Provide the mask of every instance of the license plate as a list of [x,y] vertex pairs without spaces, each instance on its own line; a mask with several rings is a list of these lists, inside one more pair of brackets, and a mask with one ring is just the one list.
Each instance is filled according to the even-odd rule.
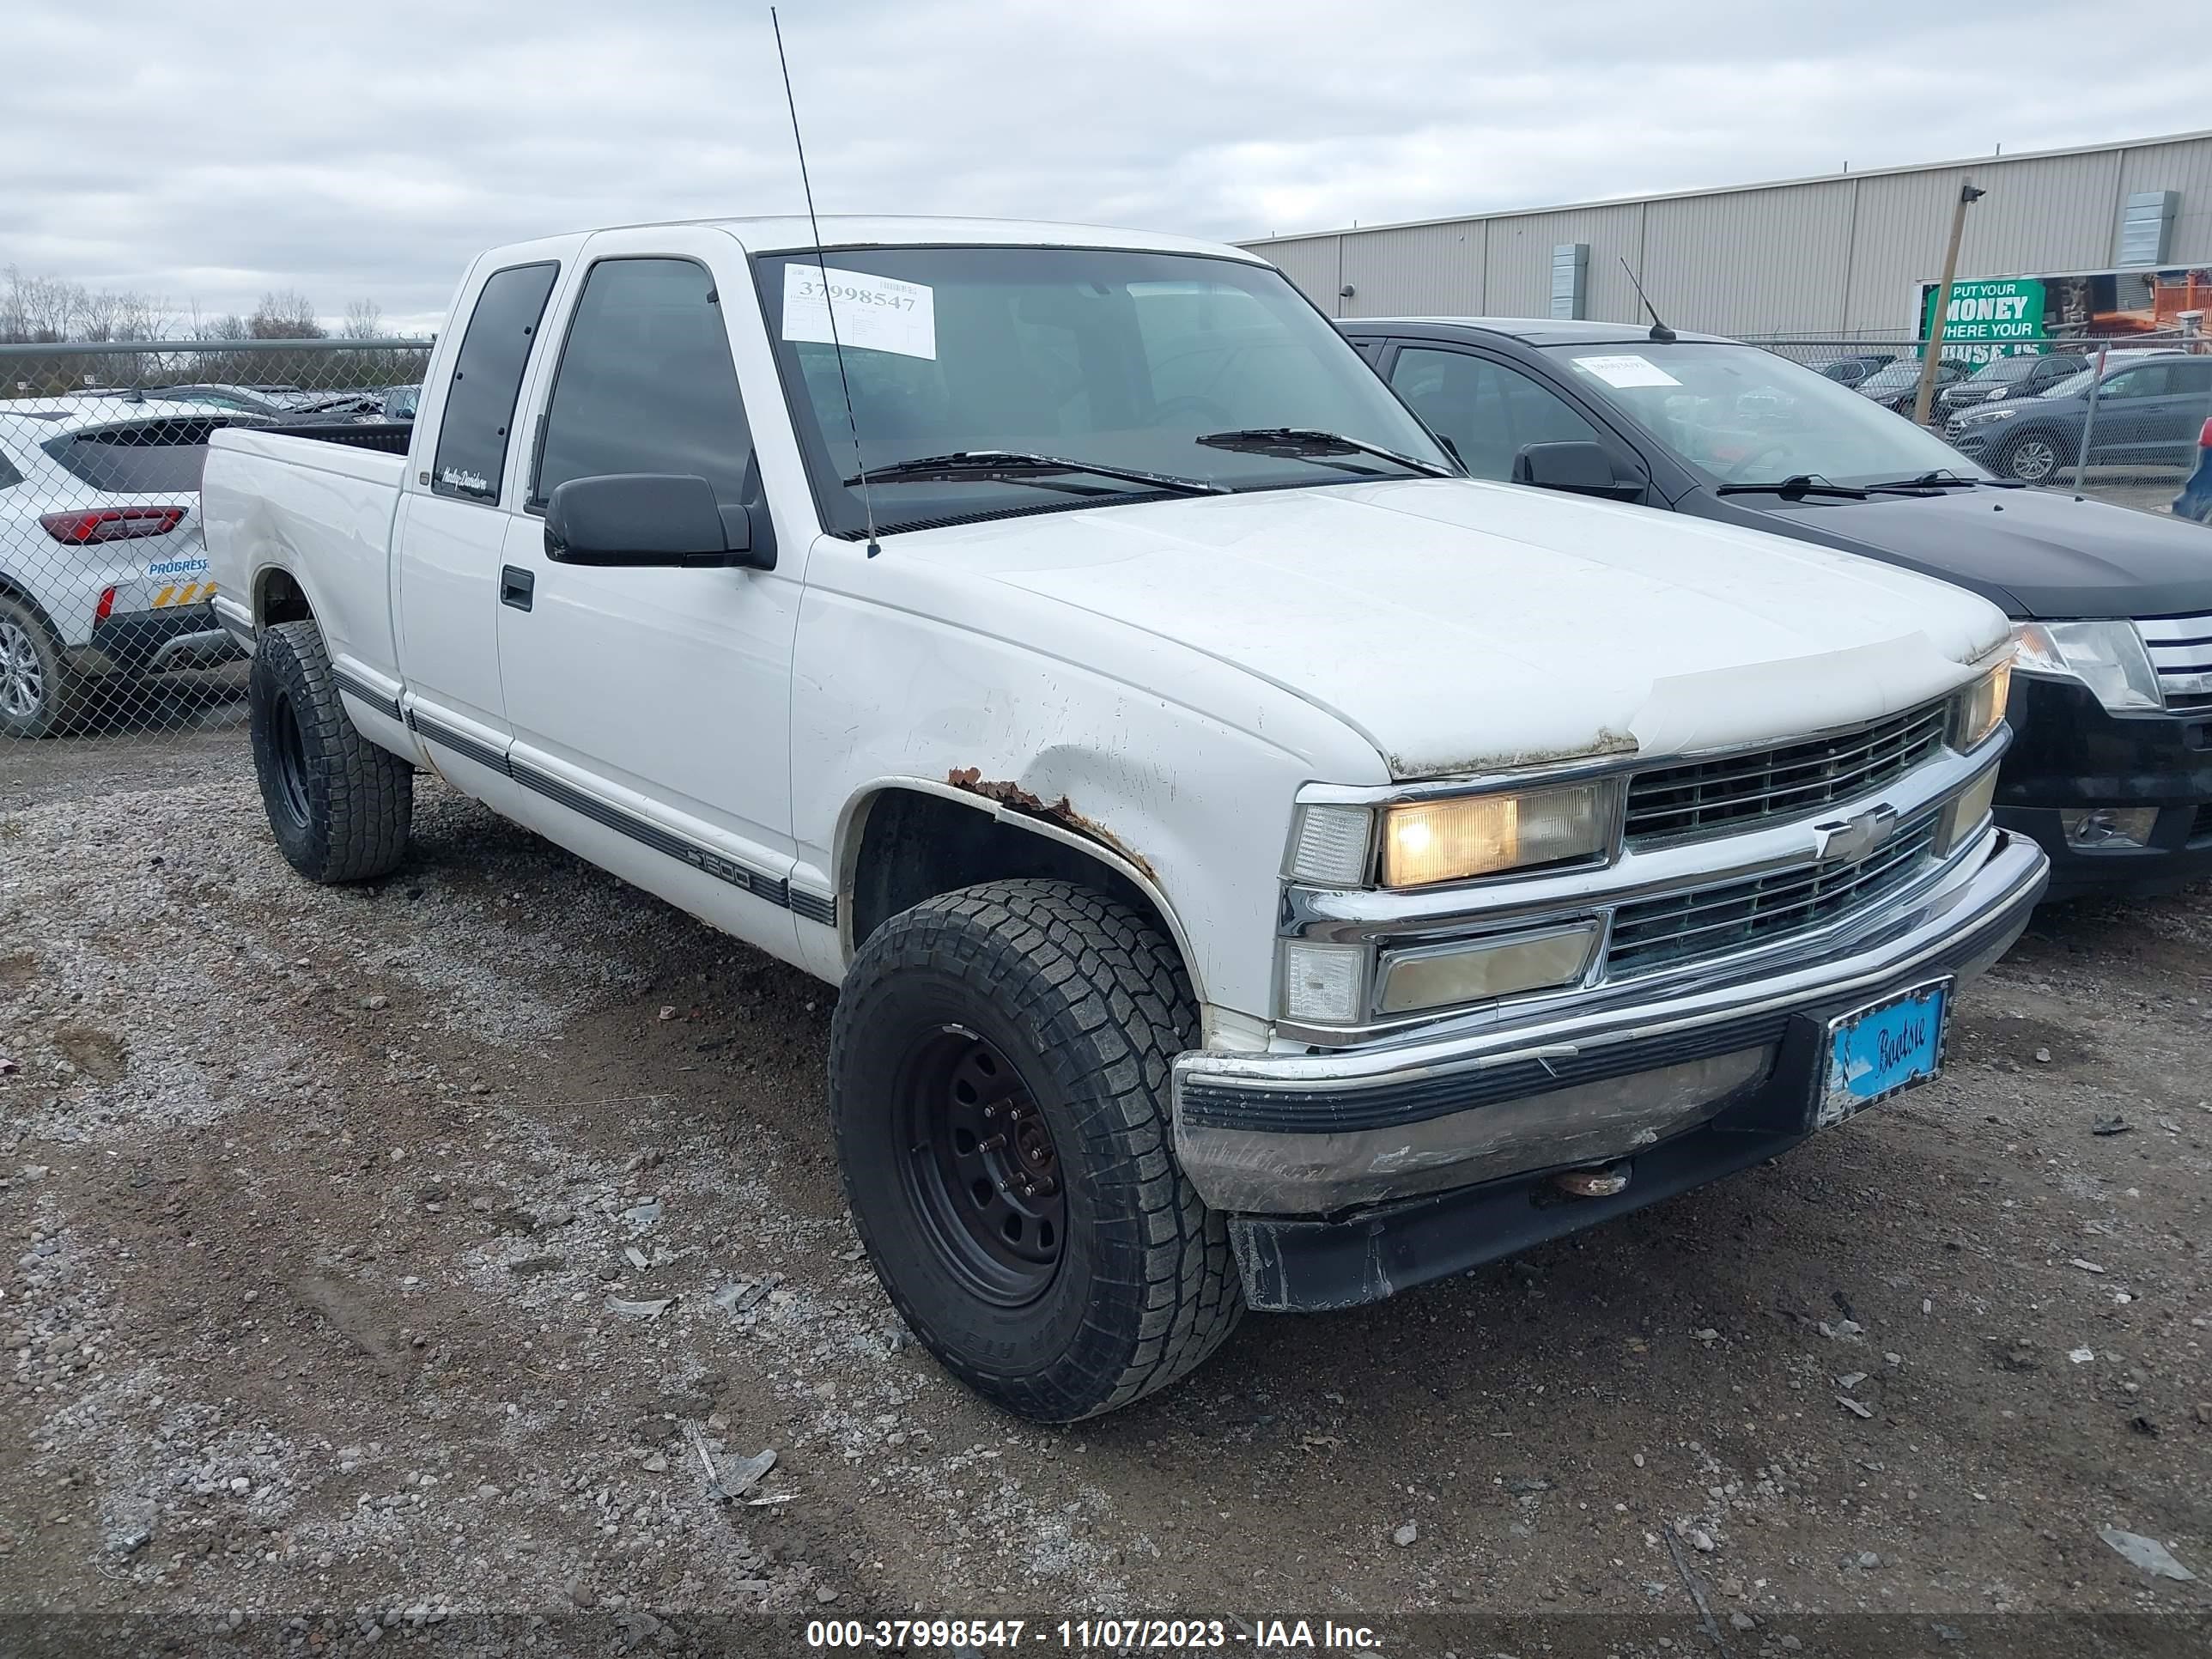
[[1816,1109],[1815,1127],[1825,1127],[1936,1075],[1942,1063],[1951,980],[1920,986],[1900,995],[1837,1018],[1828,1023],[1825,1079]]

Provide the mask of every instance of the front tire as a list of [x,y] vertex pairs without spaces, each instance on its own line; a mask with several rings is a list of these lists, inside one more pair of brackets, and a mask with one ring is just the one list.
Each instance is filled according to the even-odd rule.
[[1197,1040],[1194,1001],[1177,954],[1149,921],[1121,902],[1067,883],[1023,879],[971,887],[932,899],[889,921],[867,939],[849,971],[832,1026],[831,1106],[848,1201],[880,1282],[920,1339],[953,1375],[1001,1407],[1037,1421],[1068,1422],[1122,1407],[1188,1374],[1225,1340],[1242,1314],[1241,1290],[1222,1218],[1205,1206],[1174,1159],[1169,1095],[1172,1060]]
[[2047,436],[2032,433],[2017,437],[2008,444],[2003,455],[2002,469],[2008,476],[2031,484],[2045,483],[2057,473],[2061,465],[2055,442]]
[[404,857],[411,816],[413,770],[407,763],[366,740],[353,725],[341,702],[320,631],[311,621],[269,626],[260,635],[248,678],[252,746],[265,811],[279,848],[297,872],[319,884],[366,881],[391,872]]
[[76,729],[82,722],[81,680],[70,667],[52,631],[34,607],[12,596],[0,594],[0,735],[33,739],[63,734]]

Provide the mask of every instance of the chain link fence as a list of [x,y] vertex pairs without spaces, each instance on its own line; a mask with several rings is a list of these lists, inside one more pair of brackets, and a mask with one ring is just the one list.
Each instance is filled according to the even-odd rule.
[[[1994,472],[2033,484],[2071,488],[2096,498],[2150,512],[2169,514],[2200,464],[2212,414],[2212,337],[2172,331],[2112,337],[1955,342],[1939,362],[1929,426],[1964,454]],[[1922,366],[1922,342],[1900,339],[1791,338],[1757,341],[1763,348],[1797,362],[1910,419],[1914,415]]]
[[0,743],[116,743],[244,721],[244,660],[214,617],[199,506],[199,481],[211,433],[228,424],[283,428],[410,422],[430,345],[404,340],[237,341],[0,346]]
[[[210,434],[222,426],[367,426],[411,420],[430,344],[402,339],[0,345],[0,742],[110,744],[243,723],[244,663],[213,616],[198,487]],[[1958,343],[1942,362],[1931,425],[1963,453],[1996,472],[2166,514],[2185,491],[2212,419],[2212,339],[2179,334],[2107,339]],[[1920,343],[1901,339],[1798,339],[1759,342],[1911,419],[1918,382]],[[2212,461],[2197,490],[2212,498]]]

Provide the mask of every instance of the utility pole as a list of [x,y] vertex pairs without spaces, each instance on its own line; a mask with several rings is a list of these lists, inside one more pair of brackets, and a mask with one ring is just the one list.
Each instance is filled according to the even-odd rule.
[[1913,417],[1917,425],[1927,426],[1938,364],[1940,361],[1967,207],[1987,193],[1967,181],[1962,184],[1955,207],[1942,277],[1929,326]]

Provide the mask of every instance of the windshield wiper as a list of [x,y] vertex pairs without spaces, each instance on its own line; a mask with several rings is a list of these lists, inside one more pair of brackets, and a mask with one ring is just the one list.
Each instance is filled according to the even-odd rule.
[[1945,468],[1924,473],[1915,478],[1878,483],[1864,487],[1870,492],[1914,492],[1948,486],[2018,488],[2026,487],[2020,480],[1991,478],[1981,479],[1964,477]]
[[1352,466],[1327,459],[1335,455],[1362,454],[1384,459],[1421,475],[1441,477],[1458,476],[1449,468],[1345,435],[1316,429],[1278,428],[1236,429],[1199,436],[1194,441],[1201,446],[1310,460],[1373,476],[1372,469]]
[[1154,489],[1187,495],[1228,493],[1225,486],[1205,480],[1031,453],[996,450],[969,450],[939,456],[914,458],[866,470],[841,481],[847,489],[875,483],[984,480],[1036,484],[1042,488],[1069,488],[1046,482],[1052,474],[1085,473],[1138,483]]
[[1717,496],[1746,494],[1774,494],[1789,500],[1801,500],[1808,495],[1864,500],[1869,491],[1860,487],[1833,484],[1814,474],[1800,473],[1778,482],[1733,483],[1718,486],[1714,492]]

